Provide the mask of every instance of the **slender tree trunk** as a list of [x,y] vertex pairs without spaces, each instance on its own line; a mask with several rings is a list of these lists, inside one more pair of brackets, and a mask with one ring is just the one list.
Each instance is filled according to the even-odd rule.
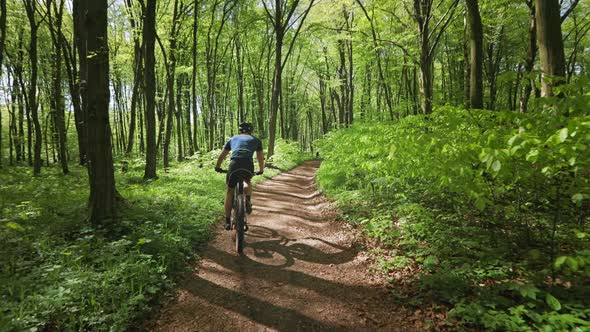
[[236,48],[237,72],[238,104],[238,117],[240,123],[246,121],[245,117],[244,94],[244,86],[243,63],[242,48],[239,36],[236,36],[235,46]]
[[68,85],[72,104],[74,112],[74,119],[77,135],[79,164],[82,165],[86,164],[87,159],[86,155],[87,141],[87,132],[85,127],[84,116],[80,96],[80,85],[79,74],[76,62],[77,60],[75,54],[76,50],[71,48],[65,36],[63,34],[60,36],[62,49],[64,56],[66,71],[68,78]]
[[561,30],[560,5],[558,0],[535,0],[536,8],[537,35],[539,46],[541,63],[543,72],[542,87],[542,96],[553,96],[553,88],[563,83],[565,76],[565,58],[564,47]]
[[534,68],[537,50],[536,25],[536,17],[535,8],[533,0],[528,0],[527,4],[529,8],[529,36],[527,52],[527,56],[525,64],[525,72],[524,76],[526,81],[523,92],[520,99],[520,113],[526,113],[528,108],[528,102],[531,95],[532,89],[532,81],[531,74]]
[[[4,48],[6,36],[6,19],[7,15],[6,8],[6,0],[0,0],[0,59],[0,79],[2,76],[2,62],[4,54]],[[3,127],[2,122],[2,117],[0,113],[0,167],[2,164],[3,155],[2,130]],[[12,153],[11,156],[12,158]]]
[[377,37],[373,21],[369,15],[365,8],[359,0],[356,1],[361,7],[367,19],[370,23],[372,36],[373,46],[375,53],[375,58],[377,62],[377,66],[379,77],[379,85],[383,90],[385,94],[386,103],[389,111],[390,117],[393,121],[394,117],[391,94],[389,86],[386,81],[384,72],[382,64],[377,41]]
[[176,125],[177,147],[177,161],[180,162],[184,159],[183,148],[183,141],[182,118],[182,82],[180,78],[176,78],[176,89],[175,93],[176,101],[176,109],[175,113],[176,117]]
[[144,79],[146,105],[145,109],[146,129],[146,164],[145,168],[144,179],[156,179],[156,158],[157,154],[156,143],[156,130],[155,107],[155,47],[156,31],[155,27],[156,9],[156,0],[147,0],[143,26],[143,44],[145,48],[144,55],[144,68],[145,72]]
[[[277,114],[279,106],[279,99],[282,87],[282,54],[283,36],[283,26],[279,27],[275,27],[276,31],[275,50],[275,63],[272,87],[271,110],[269,117],[269,143],[267,155],[269,159],[274,153],[276,130],[276,126]],[[282,17],[279,7],[277,7],[276,12],[275,19]]]
[[139,96],[139,89],[142,78],[142,46],[140,40],[140,33],[136,30],[138,29],[136,21],[133,14],[133,0],[126,0],[126,3],[128,11],[131,28],[133,29],[134,49],[134,79],[132,91],[131,102],[130,118],[128,136],[125,152],[127,155],[132,154],[135,136],[137,111]]
[[36,0],[25,0],[25,6],[31,30],[29,47],[30,71],[29,90],[28,94],[29,102],[29,108],[33,123],[35,136],[33,167],[34,176],[40,174],[42,163],[41,157],[42,139],[42,135],[38,112],[37,88],[38,70],[37,47],[37,33],[39,26],[35,18],[36,14]]
[[173,119],[175,115],[176,106],[175,103],[175,81],[176,59],[176,52],[177,42],[176,29],[178,18],[178,0],[175,0],[174,3],[172,28],[171,29],[169,39],[169,60],[166,65],[167,79],[168,111],[166,117],[166,128],[164,142],[163,162],[165,168],[169,168],[169,150],[171,141],[171,137],[173,129]]
[[[353,115],[354,105],[354,82],[353,77],[354,77],[353,54],[352,36],[349,32],[349,37],[347,41],[348,59],[348,75],[347,73],[348,81],[348,92],[349,90],[348,98],[349,96],[348,105],[348,124],[352,124],[354,119],[354,113]],[[348,30],[352,29],[353,19],[353,14],[345,10],[345,15],[348,14],[346,21]],[[350,17],[350,22],[349,24],[348,17]]]
[[[193,147],[195,151],[199,151],[198,136],[198,124],[199,120],[197,108],[197,96],[196,92],[197,76],[197,58],[198,26],[199,18],[198,18],[200,2],[195,0],[194,5],[194,10],[192,30],[192,70],[191,93],[191,107],[193,120]],[[188,122],[189,127],[191,122]]]
[[483,64],[483,31],[481,19],[479,11],[478,0],[466,0],[470,30],[470,90],[470,103],[472,108],[480,109],[483,108],[483,72],[482,68]]
[[[263,3],[269,17],[273,24],[275,32],[275,66],[274,71],[270,114],[269,119],[269,135],[268,152],[267,157],[270,158],[274,153],[276,130],[276,123],[278,110],[282,103],[281,93],[282,91],[282,73],[284,66],[290,55],[299,32],[310,10],[314,3],[314,0],[310,0],[309,5],[301,16],[297,29],[292,38],[284,60],[282,57],[282,50],[285,33],[292,25],[291,19],[300,1],[296,1],[292,3],[290,8],[286,8],[282,0],[275,0],[274,16],[270,14],[265,3]],[[283,8],[287,9],[284,12]]]
[[[11,100],[13,112],[12,129],[12,137],[14,144],[15,158],[16,164],[22,160],[22,142],[23,144],[22,138],[18,130],[17,124],[22,118],[22,113],[18,111],[21,108],[18,95],[20,94],[18,81],[16,75],[17,74],[13,74],[12,80],[11,95]],[[22,126],[22,123],[18,124]]]
[[67,144],[67,135],[65,121],[65,104],[61,86],[62,82],[62,50],[63,50],[61,38],[62,34],[62,21],[64,5],[64,0],[55,0],[59,2],[54,2],[51,0],[47,0],[47,6],[50,30],[54,49],[53,75],[52,86],[52,113],[55,115],[53,119],[58,138],[59,158],[63,173],[68,175],[69,171],[68,167]]
[[433,60],[429,53],[430,48],[427,40],[428,38],[428,30],[426,26],[420,34],[421,44],[420,67],[420,74],[419,78],[421,95],[421,109],[423,114],[428,114],[432,113],[433,107]]

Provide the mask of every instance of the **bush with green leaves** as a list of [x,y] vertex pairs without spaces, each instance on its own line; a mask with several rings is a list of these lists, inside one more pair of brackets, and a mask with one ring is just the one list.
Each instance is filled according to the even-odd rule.
[[[530,113],[479,111],[440,106],[432,115],[406,117],[394,123],[359,123],[342,130],[332,132],[317,144],[324,161],[317,176],[323,191],[339,202],[346,218],[362,225],[367,234],[380,240],[383,246],[403,247],[403,256],[413,258],[424,266],[425,273],[421,278],[422,289],[440,300],[456,306],[454,311],[465,323],[483,326],[491,330],[527,330],[530,325],[540,329],[585,327],[590,319],[589,311],[574,309],[590,307],[590,296],[580,297],[570,295],[589,293],[590,262],[587,255],[590,246],[588,234],[590,205],[590,96],[579,94],[580,85],[561,87],[564,98],[541,99]],[[509,282],[532,284],[544,295],[524,302],[517,299],[518,290],[507,289],[504,284]],[[486,301],[482,290],[497,295]],[[491,316],[496,317],[493,324],[486,321]],[[469,285],[469,289],[461,290],[462,285]]]

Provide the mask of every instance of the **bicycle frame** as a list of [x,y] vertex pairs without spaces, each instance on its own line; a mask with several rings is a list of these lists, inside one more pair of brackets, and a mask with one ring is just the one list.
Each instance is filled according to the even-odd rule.
[[[244,246],[244,234],[247,229],[246,197],[245,188],[245,180],[239,179],[234,190],[232,201],[233,218],[232,219],[231,227],[235,232],[235,247],[238,254],[242,254]],[[251,173],[251,178],[257,174],[252,173],[248,170],[242,169],[238,169],[233,172],[242,171],[247,171]]]

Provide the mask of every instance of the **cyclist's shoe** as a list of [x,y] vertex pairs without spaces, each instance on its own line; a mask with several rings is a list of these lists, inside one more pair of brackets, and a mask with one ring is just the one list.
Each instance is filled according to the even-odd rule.
[[244,232],[247,232],[249,228],[247,223],[244,223]]
[[225,230],[230,230],[231,228],[231,223],[230,219],[226,219],[225,224]]
[[252,205],[250,200],[248,199],[246,199],[246,212],[249,214],[253,213],[252,212]]

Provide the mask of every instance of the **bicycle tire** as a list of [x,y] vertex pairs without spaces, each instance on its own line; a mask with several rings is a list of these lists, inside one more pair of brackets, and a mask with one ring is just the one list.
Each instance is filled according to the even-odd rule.
[[238,254],[242,254],[244,246],[244,228],[245,210],[245,206],[243,188],[243,183],[238,183],[238,193],[236,203],[235,218],[236,244],[236,250]]

